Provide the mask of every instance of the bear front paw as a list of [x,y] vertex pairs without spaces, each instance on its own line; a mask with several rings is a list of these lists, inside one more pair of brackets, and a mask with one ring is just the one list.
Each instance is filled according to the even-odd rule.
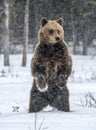
[[47,85],[45,76],[41,75],[37,75],[39,76],[36,78],[36,84],[37,88],[41,91],[46,91],[48,89],[48,85]]
[[65,77],[65,75],[61,74],[58,76],[58,80],[57,84],[59,88],[62,88],[66,86],[67,81]]

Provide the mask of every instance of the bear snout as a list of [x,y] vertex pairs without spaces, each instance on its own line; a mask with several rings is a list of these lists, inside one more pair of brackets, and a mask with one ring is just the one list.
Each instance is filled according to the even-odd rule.
[[55,38],[57,42],[58,41],[61,39],[58,37]]

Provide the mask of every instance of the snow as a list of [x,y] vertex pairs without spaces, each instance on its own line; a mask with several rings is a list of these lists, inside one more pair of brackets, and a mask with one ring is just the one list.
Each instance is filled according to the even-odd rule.
[[[96,108],[94,107],[89,107],[81,103],[81,100],[85,102],[85,94],[89,92],[93,94],[96,98],[96,57],[93,58],[93,59],[89,56],[73,56],[73,70],[72,74],[69,79],[68,83],[68,87],[70,94],[70,105],[71,111],[69,112],[62,112],[55,110],[54,110],[49,106],[40,112],[38,113],[28,113],[29,99],[30,91],[32,84],[32,78],[30,68],[30,64],[32,56],[30,53],[28,56],[28,62],[27,67],[21,67],[22,55],[11,55],[10,58],[10,67],[4,67],[3,64],[3,55],[0,56],[0,130],[42,130],[46,129],[51,130],[96,130]],[[4,76],[1,75],[4,70]]]

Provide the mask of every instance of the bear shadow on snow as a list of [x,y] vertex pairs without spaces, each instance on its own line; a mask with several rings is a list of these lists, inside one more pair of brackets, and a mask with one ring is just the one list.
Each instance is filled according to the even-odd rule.
[[69,76],[70,76],[72,69],[72,60],[70,52],[66,43],[64,40],[64,33],[63,24],[63,20],[64,19],[60,18],[57,20],[47,20],[46,18],[42,18],[41,21],[41,27],[38,34],[38,43],[34,51],[34,52],[31,63],[31,70],[33,78],[33,83],[32,88],[30,93],[30,97],[29,112],[38,112],[48,105],[49,105],[61,111],[70,111],[69,96],[69,91],[67,87],[67,81]]

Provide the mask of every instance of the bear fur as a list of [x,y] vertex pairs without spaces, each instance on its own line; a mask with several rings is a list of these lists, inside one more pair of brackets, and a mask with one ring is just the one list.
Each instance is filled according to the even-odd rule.
[[62,18],[61,18],[57,20],[47,20],[46,18],[42,18],[41,21],[42,26],[41,27],[39,31],[39,36],[38,34],[39,41],[36,47],[32,58],[31,65],[31,70],[33,78],[33,83],[30,95],[29,113],[30,112],[38,112],[48,105],[49,105],[61,111],[70,111],[69,96],[69,91],[67,87],[67,81],[69,76],[70,76],[72,68],[72,60],[71,55],[69,51],[68,47],[64,40],[63,20]]

